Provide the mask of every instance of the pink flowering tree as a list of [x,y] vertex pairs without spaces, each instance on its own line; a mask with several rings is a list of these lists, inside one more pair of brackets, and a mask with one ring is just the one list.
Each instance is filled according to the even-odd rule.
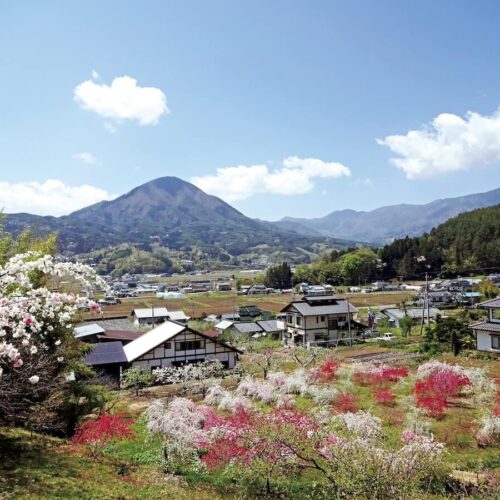
[[91,301],[71,293],[64,293],[52,290],[54,283],[63,278],[72,282],[88,293],[95,285],[106,287],[90,267],[76,263],[58,262],[51,256],[29,252],[11,257],[0,269],[0,421],[26,425],[42,415],[41,406],[47,411],[53,411],[60,402],[56,396],[60,389],[75,380],[75,372],[81,367],[79,361],[85,349],[73,336],[72,322],[80,306],[97,310],[97,306]]
[[[260,496],[263,488],[267,494],[281,494],[286,497],[293,497],[290,491],[290,478],[305,475],[317,484],[323,493],[336,498],[410,498],[424,480],[430,480],[440,471],[443,445],[434,442],[432,438],[408,431],[403,435],[401,447],[389,447],[382,430],[381,420],[367,412],[349,413],[328,416],[324,411],[312,414],[290,407],[280,407],[265,411],[248,411],[241,407],[229,415],[218,415],[213,409],[198,405],[186,399],[177,398],[166,407],[162,402],[155,402],[147,412],[148,429],[163,438],[165,458],[170,471],[174,468],[194,467],[199,471],[217,469],[236,481],[246,483],[251,496]],[[218,390],[209,396],[214,398],[213,402],[225,396]]]

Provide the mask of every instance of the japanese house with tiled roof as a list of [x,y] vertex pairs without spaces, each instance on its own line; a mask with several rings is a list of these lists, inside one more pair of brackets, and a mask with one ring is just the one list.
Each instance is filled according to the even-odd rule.
[[289,345],[303,345],[310,346],[334,344],[348,336],[349,327],[348,320],[353,327],[353,315],[357,312],[356,308],[345,299],[338,299],[331,295],[322,296],[306,296],[301,300],[293,301],[280,311],[286,313],[286,319],[281,326],[284,331],[285,343]]
[[208,359],[216,358],[227,368],[233,368],[237,362],[239,350],[213,337],[194,330],[183,324],[167,320],[155,328],[124,345],[120,341],[112,342],[97,343],[91,353],[87,355],[86,362],[111,374],[115,374],[127,368],[136,367],[149,371],[156,368],[177,366],[204,361]]
[[470,325],[470,328],[474,331],[476,338],[476,346],[478,350],[496,353],[500,353],[500,297],[477,304],[477,307],[483,308],[487,310],[487,320]]

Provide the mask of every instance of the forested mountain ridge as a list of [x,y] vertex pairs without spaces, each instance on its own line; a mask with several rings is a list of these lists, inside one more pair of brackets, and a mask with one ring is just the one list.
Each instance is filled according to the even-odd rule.
[[429,270],[432,274],[451,275],[474,272],[485,274],[500,269],[500,204],[491,207],[483,208],[463,213],[438,226],[420,237],[399,239],[381,248],[379,254],[382,261],[386,266],[385,273],[389,276],[421,277]]
[[294,229],[302,234],[329,236],[368,242],[377,246],[388,243],[396,238],[413,237],[428,232],[434,227],[463,212],[495,205],[500,203],[500,188],[488,192],[472,194],[458,197],[439,199],[426,204],[402,204],[385,206],[369,211],[341,210],[333,212],[321,218],[308,219],[287,217],[274,223],[279,227],[289,229]]
[[261,256],[274,256],[292,261],[309,261],[310,256],[320,255],[324,250],[332,247],[343,248],[353,245],[357,242],[328,238],[322,235],[311,236],[276,227],[269,223],[249,218],[219,198],[207,194],[192,184],[175,177],[162,177],[146,183],[115,199],[98,203],[61,217],[46,217],[27,214],[6,214],[4,222],[5,231],[15,235],[27,229],[41,235],[57,231],[59,251],[69,254],[82,254],[127,244],[133,245],[142,251],[152,252],[152,246],[197,253],[208,258],[225,261],[244,255]]

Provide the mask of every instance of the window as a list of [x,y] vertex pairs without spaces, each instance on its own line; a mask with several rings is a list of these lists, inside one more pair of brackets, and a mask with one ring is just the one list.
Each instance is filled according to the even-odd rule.
[[500,351],[500,336],[496,336],[492,335],[491,338],[491,347],[494,349],[499,349]]
[[287,323],[291,325],[292,323],[293,325],[293,318],[292,314],[287,314]]
[[171,349],[171,342],[166,342],[164,345],[164,349],[168,350]]
[[203,340],[190,340],[192,341],[188,341],[176,342],[175,350],[178,351],[188,351],[193,350],[204,349],[205,345],[205,341]]
[[296,322],[297,326],[301,326],[302,322],[302,317],[298,316],[296,318]]

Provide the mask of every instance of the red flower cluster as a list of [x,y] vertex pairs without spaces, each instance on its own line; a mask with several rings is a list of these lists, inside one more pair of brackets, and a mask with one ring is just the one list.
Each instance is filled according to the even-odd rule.
[[331,381],[335,379],[337,370],[342,364],[338,361],[333,359],[329,359],[321,365],[316,369],[310,372],[311,378],[318,381],[325,382]]
[[349,412],[352,413],[356,413],[359,409],[357,404],[356,397],[352,394],[342,393],[335,397],[334,406],[335,410],[341,413],[345,413]]
[[212,429],[216,434],[220,431],[220,436],[206,446],[207,451],[202,460],[209,467],[213,468],[225,465],[231,461],[235,460],[243,464],[249,464],[256,460],[263,460],[267,463],[272,463],[278,460],[285,460],[290,451],[285,443],[290,440],[298,444],[302,439],[309,439],[319,426],[309,417],[291,408],[279,408],[267,413],[246,413],[243,409],[239,409],[235,414],[206,422],[204,427],[207,431],[212,425]]
[[469,378],[450,370],[439,370],[432,373],[424,379],[416,382],[415,387],[416,402],[417,406],[425,408],[434,416],[441,416],[446,408],[450,397],[458,396],[462,388],[470,384]]
[[135,421],[126,419],[122,414],[112,415],[106,413],[102,413],[97,420],[86,422],[77,428],[75,435],[72,438],[72,442],[80,444],[104,444],[113,438],[120,439],[133,436],[133,429],[130,427]]
[[408,369],[404,367],[398,367],[383,366],[355,373],[355,380],[358,385],[371,385],[380,384],[388,382],[396,382],[400,379],[408,375]]
[[378,403],[389,406],[393,404],[395,399],[395,396],[393,392],[389,390],[379,389],[374,392],[374,397]]

